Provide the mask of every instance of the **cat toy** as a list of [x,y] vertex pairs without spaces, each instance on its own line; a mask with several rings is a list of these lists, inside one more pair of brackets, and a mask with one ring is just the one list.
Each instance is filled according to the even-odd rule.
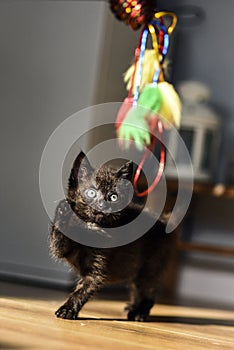
[[144,24],[150,22],[152,17],[152,13],[156,12],[156,0],[109,0],[111,9],[114,14],[116,18],[122,21],[129,26],[134,30],[138,29]]
[[[128,149],[131,139],[135,142],[136,146],[140,151],[147,145],[145,153],[136,171],[134,179],[134,189],[138,196],[143,197],[153,190],[160,180],[165,167],[165,149],[163,143],[163,136],[164,128],[179,127],[181,115],[181,103],[179,97],[172,84],[165,81],[164,70],[164,63],[168,51],[170,40],[170,36],[176,26],[177,18],[175,14],[171,12],[156,12],[156,6],[155,1],[145,0],[111,0],[111,8],[117,18],[123,21],[133,29],[135,30],[143,26],[135,53],[134,64],[125,72],[124,79],[128,91],[128,95],[123,102],[116,119],[116,129],[120,145]],[[158,171],[153,182],[146,191],[139,192],[137,184],[144,164],[150,152],[154,153],[157,139],[159,140],[160,146],[160,158]],[[147,49],[148,36],[151,36],[152,45],[152,49]],[[167,26],[168,18],[170,23]]]

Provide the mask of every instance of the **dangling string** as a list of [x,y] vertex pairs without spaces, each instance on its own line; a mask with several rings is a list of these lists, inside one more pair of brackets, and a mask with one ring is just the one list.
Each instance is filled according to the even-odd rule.
[[[157,52],[159,51],[159,47],[157,39],[156,30],[154,26],[155,25],[149,24],[148,27],[151,34],[152,41],[152,45],[156,53]],[[159,79],[162,72],[162,67],[159,67],[156,71],[153,78],[153,83],[158,84]],[[161,61],[160,64],[161,66]],[[152,21],[151,23],[153,23]]]
[[171,12],[160,11],[155,13],[154,16],[155,19],[158,20],[162,21],[161,23],[163,23],[163,19],[165,17],[169,17],[171,18],[171,22],[167,29],[167,32],[170,36],[171,35],[176,26],[177,22],[177,17],[175,13]]
[[139,42],[138,40],[138,45],[135,51],[134,66],[134,71],[131,78],[131,85],[129,90],[128,97],[131,98],[133,97],[133,91],[135,78],[137,67],[138,59],[139,61],[140,51],[141,45],[143,33],[144,33],[144,30],[143,30],[140,35]]
[[158,171],[154,180],[152,184],[145,190],[141,192],[138,191],[138,181],[142,171],[143,167],[144,164],[150,152],[154,153],[157,139],[156,136],[152,136],[151,147],[147,148],[137,169],[133,180],[134,190],[138,197],[142,197],[146,196],[156,187],[160,180],[164,171],[165,167],[166,153],[165,148],[163,144],[163,126],[161,121],[157,119],[157,127],[159,135],[158,139],[160,143],[160,159],[159,164]]
[[138,73],[136,79],[136,88],[134,92],[133,105],[137,106],[138,97],[139,99],[140,90],[140,86],[142,77],[143,65],[144,58],[146,47],[147,40],[148,34],[148,28],[145,28],[142,33],[142,37],[141,42],[139,60],[139,68]]
[[[171,12],[159,11],[161,12],[156,12],[154,15],[154,19],[152,19],[151,23],[156,26],[159,26],[160,30],[158,35],[159,41],[159,50],[162,56],[161,63],[162,65],[168,52],[170,40],[170,36],[174,30],[176,26],[177,22],[177,17],[175,13]],[[171,22],[169,26],[164,25],[164,19],[165,17],[169,17],[171,18]]]
[[[151,136],[151,144],[146,150],[137,169],[134,177],[133,184],[135,192],[139,197],[143,197],[149,194],[156,187],[160,180],[164,170],[165,166],[165,148],[163,144],[163,126],[161,121],[156,118],[152,118],[150,128],[153,132],[158,131],[159,137],[158,139],[160,143],[160,159],[158,171],[153,182],[145,191],[139,192],[138,189],[138,181],[142,171],[145,162],[150,152],[154,153],[156,146],[157,138],[155,135]],[[136,89],[134,95],[133,103],[136,105],[139,97],[140,92],[140,88],[144,57],[145,53],[148,34],[150,32],[152,39],[153,48],[154,48],[156,53],[158,50],[158,45],[155,28],[151,23],[149,26],[142,31],[139,59],[139,69],[137,78],[136,83]],[[160,67],[154,74],[153,83],[157,84],[158,82],[161,71]],[[133,87],[134,78],[131,85],[131,91]],[[134,75],[136,71],[136,67],[134,68]],[[137,64],[137,61],[134,63]]]

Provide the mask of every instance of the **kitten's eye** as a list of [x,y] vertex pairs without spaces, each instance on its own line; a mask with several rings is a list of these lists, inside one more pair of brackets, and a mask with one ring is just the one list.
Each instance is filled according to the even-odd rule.
[[116,194],[112,194],[109,196],[109,200],[113,202],[116,202],[118,199],[118,195]]
[[87,189],[85,193],[87,197],[91,198],[95,198],[97,193],[96,192],[94,189],[88,189],[88,191]]

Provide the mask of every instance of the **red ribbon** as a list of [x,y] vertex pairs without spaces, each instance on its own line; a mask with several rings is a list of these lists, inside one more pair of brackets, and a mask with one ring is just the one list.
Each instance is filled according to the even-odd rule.
[[[159,134],[159,138],[158,139],[160,143],[160,160],[159,164],[158,171],[152,184],[145,190],[141,192],[138,191],[138,181],[142,171],[143,166],[150,152],[154,152],[156,146],[157,138],[154,134],[152,137],[151,144],[146,150],[136,171],[133,182],[134,190],[138,197],[142,197],[146,196],[151,192],[152,192],[159,182],[161,178],[165,168],[166,153],[165,148],[163,144],[163,126],[161,121],[155,118],[154,119],[156,123],[156,127]],[[154,129],[156,128],[152,128],[152,130]]]

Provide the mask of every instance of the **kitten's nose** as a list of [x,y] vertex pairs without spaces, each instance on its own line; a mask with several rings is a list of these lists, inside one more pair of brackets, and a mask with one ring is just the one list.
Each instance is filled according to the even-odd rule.
[[100,208],[104,208],[105,206],[105,201],[103,199],[99,199],[98,202],[98,204]]
[[100,199],[99,197],[96,203],[97,206],[100,211],[104,212],[109,206],[108,202],[103,198],[101,197]]

